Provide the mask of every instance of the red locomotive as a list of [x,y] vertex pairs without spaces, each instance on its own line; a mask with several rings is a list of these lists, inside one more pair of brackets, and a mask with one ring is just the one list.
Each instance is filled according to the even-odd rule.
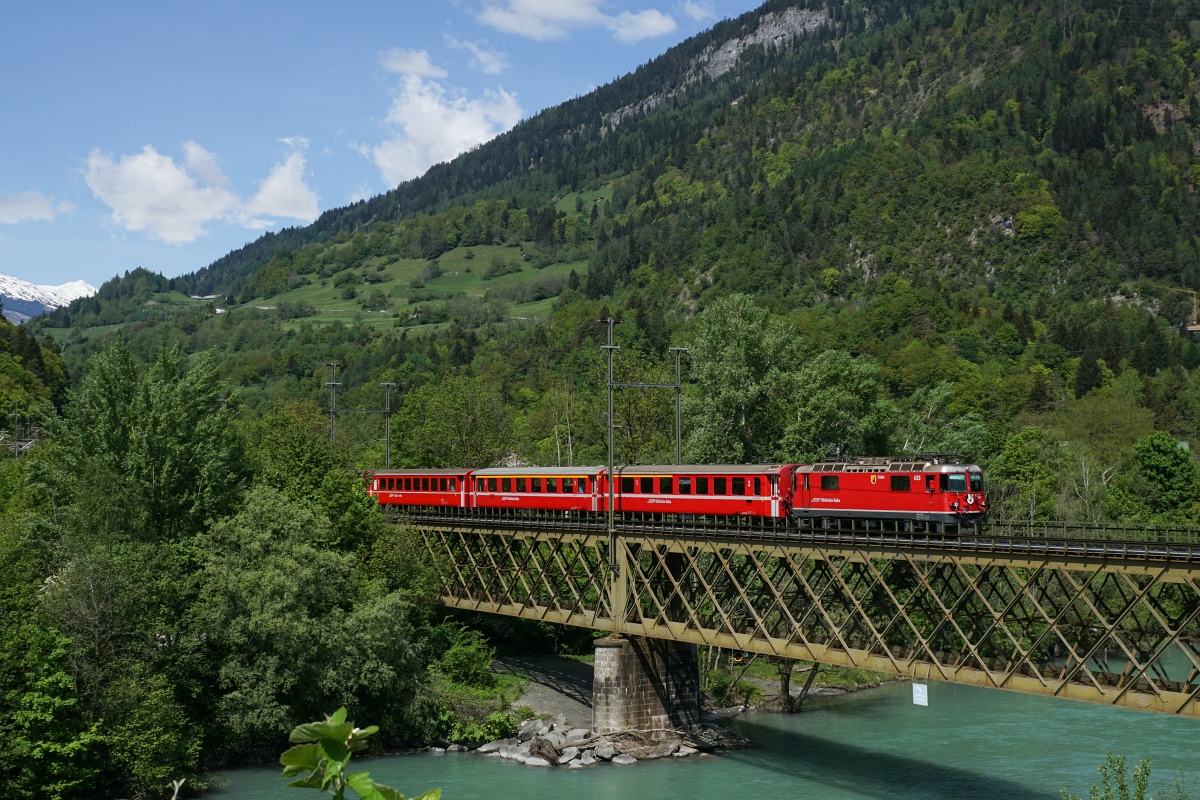
[[[953,457],[852,458],[806,465],[646,465],[617,467],[612,491],[614,512],[624,516],[679,515],[710,518],[736,516],[788,521],[802,528],[958,533],[985,520],[987,510],[980,469]],[[600,514],[608,511],[609,487],[607,470],[602,467],[532,467],[470,470],[390,470],[369,475],[369,491],[385,507],[442,508]]]

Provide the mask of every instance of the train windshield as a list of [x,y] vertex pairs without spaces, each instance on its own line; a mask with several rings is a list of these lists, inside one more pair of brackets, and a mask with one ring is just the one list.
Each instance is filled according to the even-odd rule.
[[971,490],[974,492],[983,492],[982,483],[982,473],[974,472],[970,474],[970,478]]
[[949,491],[956,492],[965,492],[967,489],[967,475],[964,473],[950,473],[948,483]]

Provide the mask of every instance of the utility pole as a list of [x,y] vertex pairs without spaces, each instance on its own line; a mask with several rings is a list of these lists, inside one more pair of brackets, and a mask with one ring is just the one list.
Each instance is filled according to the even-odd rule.
[[385,417],[385,469],[390,470],[390,417],[392,413],[390,402],[391,393],[397,384],[393,382],[385,382],[380,384],[385,390],[385,407],[384,411]]
[[608,484],[607,524],[609,565],[614,577],[619,576],[619,566],[616,556],[616,539],[614,509],[615,496],[614,451],[614,402],[613,357],[614,351],[620,349],[613,344],[613,330],[614,320],[611,316],[606,319],[608,334],[608,344],[602,347],[607,353],[607,426],[608,462],[607,470]]
[[689,348],[673,347],[668,349],[675,353],[675,450],[675,465],[682,465],[681,444],[681,367],[680,360],[682,352],[690,352]]
[[[13,403],[13,410],[10,416],[12,421],[13,439],[13,444],[14,460],[19,459],[20,451],[20,443],[19,420],[18,404],[16,400]],[[610,380],[611,378],[611,368],[610,370]]]
[[331,389],[330,416],[330,442],[333,443],[335,439],[336,399],[336,390],[341,384],[337,382],[336,372],[338,367],[343,365],[336,362],[328,362],[324,365],[331,368],[331,381],[324,384]]

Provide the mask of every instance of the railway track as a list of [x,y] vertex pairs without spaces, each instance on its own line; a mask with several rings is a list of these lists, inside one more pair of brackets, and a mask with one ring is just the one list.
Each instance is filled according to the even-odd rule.
[[[958,534],[821,527],[801,527],[782,520],[731,517],[700,520],[674,519],[617,519],[614,524],[617,534],[730,540],[775,541],[781,543],[994,554],[1007,557],[1046,556],[1134,561],[1200,563],[1200,531],[1184,528],[1090,526],[1055,523],[981,526],[979,531]],[[390,512],[393,519],[420,525],[447,526],[460,529],[571,533],[600,536],[608,531],[603,515],[568,515],[509,513],[457,513],[453,511],[408,509],[402,512]]]

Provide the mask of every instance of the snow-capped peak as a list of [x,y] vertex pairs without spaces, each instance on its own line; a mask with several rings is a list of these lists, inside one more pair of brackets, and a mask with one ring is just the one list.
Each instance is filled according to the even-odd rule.
[[0,273],[0,296],[13,299],[42,304],[51,310],[67,305],[73,300],[94,295],[98,290],[83,280],[73,281],[56,286],[42,285],[35,285],[23,280]]

